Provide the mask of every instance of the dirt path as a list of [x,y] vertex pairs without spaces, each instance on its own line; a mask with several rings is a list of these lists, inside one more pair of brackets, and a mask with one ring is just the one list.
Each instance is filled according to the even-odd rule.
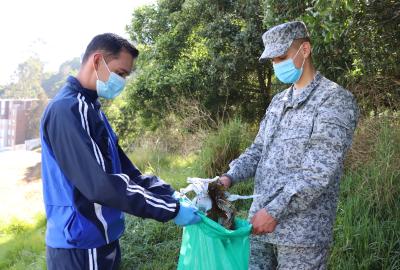
[[39,152],[31,151],[10,151],[0,152],[0,223],[4,222],[8,223],[13,217],[29,221],[36,215],[44,210],[42,199],[42,185],[40,177],[40,167],[41,155]]

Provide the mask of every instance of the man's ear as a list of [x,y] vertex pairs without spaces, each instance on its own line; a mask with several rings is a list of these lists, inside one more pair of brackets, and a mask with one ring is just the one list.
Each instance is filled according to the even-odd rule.
[[99,69],[100,62],[102,61],[102,57],[103,57],[101,53],[96,53],[96,52],[92,54],[93,67],[97,70]]
[[312,51],[311,43],[307,41],[303,43],[303,45],[302,52],[304,57],[306,58],[310,56]]

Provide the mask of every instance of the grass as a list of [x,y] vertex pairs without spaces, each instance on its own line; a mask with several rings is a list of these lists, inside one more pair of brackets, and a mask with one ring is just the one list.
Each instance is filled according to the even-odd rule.
[[329,265],[333,269],[400,269],[400,139],[400,122],[390,122],[385,120],[380,123],[378,137],[373,147],[372,156],[369,162],[352,171],[347,171],[341,183],[341,193],[335,230],[335,240]]
[[[146,220],[131,216],[127,216],[126,223],[126,232],[121,239],[121,247],[123,256],[122,265],[122,269],[176,269],[179,255],[182,229],[176,226],[173,222],[161,223],[151,220]],[[157,149],[138,149],[130,155],[131,160],[145,173],[153,173],[159,176],[175,188],[178,189],[187,185],[186,180],[187,177],[199,175],[199,167],[195,165],[198,160],[198,156],[194,155],[185,156],[173,155],[157,151]],[[251,180],[245,183],[240,183],[232,188],[232,192],[238,194],[253,194],[253,184]],[[251,201],[239,201],[235,202],[239,217],[246,218]]]
[[[329,269],[342,270],[350,270],[400,269],[400,124],[398,119],[388,121],[377,118],[371,120],[375,123],[371,134],[367,124],[363,123],[356,134],[354,146],[341,185],[336,224],[334,230],[334,241],[329,262]],[[127,216],[125,233],[121,239],[122,257],[122,269],[176,269],[179,253],[182,230],[171,222],[163,223]],[[45,269],[44,233],[45,225],[43,217],[38,217],[34,223],[26,223],[16,220],[0,226],[0,269]],[[148,149],[136,149],[130,156],[136,165],[144,172],[158,175],[177,189],[186,185],[186,177],[204,174],[196,164],[200,156],[204,160],[212,160],[197,153],[184,156],[146,148]],[[248,181],[234,186],[230,192],[240,194],[253,194],[253,181]],[[251,201],[239,201],[235,203],[239,216],[246,217]],[[363,156],[365,145],[369,148],[368,157]]]
[[246,147],[250,144],[254,135],[249,131],[249,127],[239,119],[234,119],[227,123],[222,123],[216,131],[210,133],[204,141],[196,161],[196,171],[199,177],[213,177],[217,175],[220,175],[227,171],[229,162],[239,156],[244,149]]
[[[355,164],[347,166],[341,185],[336,224],[334,230],[334,241],[329,262],[329,269],[350,270],[400,269],[400,124],[397,117],[395,121],[376,118],[371,120],[374,124],[372,132],[367,125],[358,129],[367,132],[358,132],[355,137],[356,143],[349,160]],[[123,239],[124,269],[175,269],[178,258],[181,233],[180,229],[175,227],[171,222],[163,224],[152,221],[146,221],[133,217],[128,217],[128,225],[138,228],[144,227],[155,231],[128,230]],[[174,159],[180,161],[183,157],[161,154],[161,160],[157,158],[157,153],[149,154],[147,162],[143,169],[147,169],[156,167],[161,176],[175,187],[180,187],[185,184],[184,179],[188,176],[198,175],[203,173],[196,164],[198,157],[192,156],[186,160],[185,166],[174,166]],[[253,190],[252,180],[233,187],[232,193],[245,194],[252,194]],[[251,201],[240,201],[235,203],[241,217],[246,217]],[[152,239],[164,239],[163,231],[168,232],[168,240],[162,243],[158,241],[148,242],[148,234],[153,235]],[[366,144],[369,149],[369,157],[360,156],[355,160],[355,154],[363,153]],[[210,160],[209,157],[199,156],[203,160]],[[142,255],[137,255],[138,249],[143,251]],[[129,253],[134,253],[133,258]],[[144,243],[144,247],[139,247]]]
[[45,269],[45,245],[44,241],[45,227],[45,219],[43,215],[38,215],[34,220],[30,222],[14,219],[6,223],[4,221],[0,227],[0,269],[24,270],[29,269],[28,270]]

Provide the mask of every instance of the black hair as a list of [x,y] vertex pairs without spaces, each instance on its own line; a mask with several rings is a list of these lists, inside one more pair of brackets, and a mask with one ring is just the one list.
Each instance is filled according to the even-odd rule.
[[[311,41],[312,40],[308,37],[304,37],[306,38],[301,38],[293,40],[292,46],[293,45],[293,43],[296,48],[300,48],[301,45],[305,42],[310,42],[308,43],[312,44]],[[310,53],[310,57],[312,57],[312,50]]]
[[106,33],[95,36],[88,45],[82,59],[82,63],[86,62],[91,54],[97,50],[101,50],[105,52],[107,57],[111,56],[112,57],[118,57],[119,53],[124,49],[129,53],[135,58],[139,56],[139,51],[127,40],[115,34],[111,33]]
[[294,46],[300,47],[302,43],[307,42],[309,42],[311,45],[311,39],[308,37],[304,37],[306,38],[301,38],[293,40],[293,43],[297,45]]

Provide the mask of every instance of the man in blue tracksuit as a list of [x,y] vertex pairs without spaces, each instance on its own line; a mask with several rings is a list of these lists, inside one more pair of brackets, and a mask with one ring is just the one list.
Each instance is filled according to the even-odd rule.
[[118,139],[100,108],[99,96],[109,99],[116,97],[125,87],[125,77],[129,75],[139,51],[126,40],[114,34],[103,34],[95,37],[89,44],[83,57],[81,68],[76,77],[70,76],[56,97],[50,102],[43,115],[40,128],[42,145],[42,171],[44,198],[47,220],[46,242],[47,248],[47,269],[87,269],[92,270],[117,269],[120,261],[119,239],[124,231],[124,212],[144,218],[151,218],[163,222],[173,219],[177,225],[185,226],[201,221],[193,206],[177,201],[173,188],[155,176],[143,175],[130,161],[118,144]]

